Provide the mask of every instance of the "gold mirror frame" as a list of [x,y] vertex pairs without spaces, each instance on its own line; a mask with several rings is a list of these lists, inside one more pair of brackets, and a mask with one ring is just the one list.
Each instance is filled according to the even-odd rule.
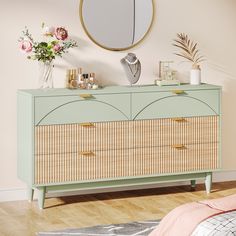
[[152,19],[149,27],[143,37],[134,44],[128,47],[124,48],[113,48],[107,47],[97,42],[91,35],[88,31],[85,25],[82,14],[82,10],[83,2],[86,0],[80,0],[79,10],[80,20],[80,21],[85,32],[91,41],[95,43],[98,46],[104,49],[112,51],[124,51],[134,47],[141,43],[144,39],[149,33],[153,24],[155,15],[155,5],[154,0],[152,0],[153,11],[152,12]]

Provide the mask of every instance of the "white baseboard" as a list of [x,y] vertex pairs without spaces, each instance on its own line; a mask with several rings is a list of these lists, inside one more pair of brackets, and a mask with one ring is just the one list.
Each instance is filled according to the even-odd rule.
[[10,189],[0,189],[0,202],[10,201],[25,200],[27,199],[27,189],[23,188],[14,188]]
[[[25,188],[12,188],[10,189],[0,189],[0,202],[13,201],[27,200],[27,189]],[[138,187],[140,186],[126,187],[121,187],[114,189],[111,190],[113,191],[120,191],[136,189],[152,188],[157,187],[177,186],[181,185],[185,185],[189,184],[189,182],[183,181],[179,182],[167,183],[154,184],[150,185],[144,187],[144,186]],[[76,191],[64,192],[51,192],[47,194],[47,197],[55,197],[66,196],[77,195],[95,193],[103,192],[108,191],[105,187],[104,189],[99,189],[95,191],[93,190]],[[218,172],[213,174],[213,182],[221,182],[232,181],[236,181],[236,171],[227,171],[223,172]],[[37,190],[34,198],[37,199]],[[202,181],[197,182],[201,184]],[[111,192],[110,188],[108,192]]]
[[218,172],[213,174],[213,182],[221,182],[232,181],[236,181],[236,171],[226,171],[222,172]]

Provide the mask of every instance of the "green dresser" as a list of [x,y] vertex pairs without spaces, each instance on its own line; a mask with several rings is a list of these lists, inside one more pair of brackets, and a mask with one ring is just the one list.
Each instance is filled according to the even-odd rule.
[[51,191],[90,190],[102,188],[115,188],[125,186],[141,186],[163,182],[170,182],[184,180],[190,180],[193,188],[197,179],[205,179],[206,190],[209,194],[211,188],[212,172],[220,169],[221,164],[220,155],[221,87],[212,85],[203,84],[198,86],[185,85],[160,87],[156,86],[139,86],[131,87],[119,86],[107,87],[97,90],[76,90],[60,89],[38,90],[18,90],[18,177],[28,184],[29,200],[32,200],[34,189],[39,190],[39,207],[43,209],[46,192]]

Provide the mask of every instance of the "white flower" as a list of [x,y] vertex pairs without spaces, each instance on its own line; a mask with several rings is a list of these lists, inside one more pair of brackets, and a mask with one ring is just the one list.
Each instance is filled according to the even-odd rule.
[[42,30],[43,35],[46,36],[53,36],[55,31],[55,28],[53,27],[44,26]]

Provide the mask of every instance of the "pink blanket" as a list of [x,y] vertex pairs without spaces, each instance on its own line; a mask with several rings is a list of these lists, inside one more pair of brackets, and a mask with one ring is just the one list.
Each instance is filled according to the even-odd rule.
[[165,216],[157,227],[149,236],[188,236],[192,233],[199,223],[208,218],[215,215],[223,213],[229,211],[236,210],[236,194],[219,199],[207,200],[198,202],[188,203],[180,206],[171,211],[170,213]]

